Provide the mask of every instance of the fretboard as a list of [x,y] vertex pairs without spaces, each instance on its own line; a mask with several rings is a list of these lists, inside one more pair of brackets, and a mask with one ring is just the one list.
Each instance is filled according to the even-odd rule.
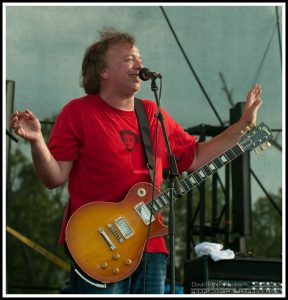
[[[238,143],[231,148],[216,158],[197,170],[190,174],[186,177],[180,181],[180,188],[183,195],[190,191],[196,186],[200,185],[208,177],[212,174],[216,172],[225,165],[229,164],[232,160],[239,156],[244,152]],[[159,212],[163,209],[169,206],[170,201],[169,188],[167,190],[160,194],[153,200],[152,200],[146,204],[152,212],[153,215]],[[173,202],[179,198],[175,190],[174,189],[173,196]]]

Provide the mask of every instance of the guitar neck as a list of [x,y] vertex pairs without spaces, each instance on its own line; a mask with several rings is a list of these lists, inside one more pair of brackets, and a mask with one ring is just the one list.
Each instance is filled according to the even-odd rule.
[[[225,165],[229,164],[232,160],[244,153],[244,151],[240,145],[237,144],[216,158],[212,160],[202,167],[198,169],[180,181],[180,188],[183,195],[190,191],[196,186],[200,185],[208,177],[212,174],[217,172],[221,168]],[[160,194],[153,200],[147,203],[148,208],[149,207],[153,215],[159,212],[163,209],[169,206],[170,200],[170,196],[169,189]],[[173,200],[176,201],[179,197],[174,189],[173,194]]]

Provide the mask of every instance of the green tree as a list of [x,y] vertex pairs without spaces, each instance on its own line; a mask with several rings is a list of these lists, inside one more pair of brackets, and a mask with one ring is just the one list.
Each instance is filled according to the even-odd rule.
[[[50,192],[36,176],[31,162],[23,153],[20,145],[14,152],[10,154],[9,165],[9,178],[6,191],[7,191],[6,220],[8,225],[50,252],[62,259],[68,262],[63,252],[63,248],[57,242],[61,226],[65,203],[65,186],[62,186]],[[58,289],[63,285],[65,280],[68,276],[67,272],[56,265],[40,254],[24,244],[9,233],[6,233],[7,268],[7,293],[58,293]],[[42,130],[46,136],[49,134],[49,129],[45,127]],[[21,141],[24,146],[27,142]]]
[[[278,211],[273,207],[268,198],[262,197],[258,199],[253,208],[252,215],[252,234],[248,241],[249,249],[253,250],[257,256],[280,258],[282,255],[282,218]],[[280,188],[278,195],[270,195],[277,207],[281,207],[282,203],[282,193]]]

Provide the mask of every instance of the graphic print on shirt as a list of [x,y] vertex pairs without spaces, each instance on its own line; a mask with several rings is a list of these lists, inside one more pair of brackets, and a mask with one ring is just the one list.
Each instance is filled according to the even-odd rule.
[[127,130],[122,130],[121,132],[120,130],[120,135],[121,139],[124,144],[127,151],[130,152],[134,150],[138,141],[138,137],[134,132]]

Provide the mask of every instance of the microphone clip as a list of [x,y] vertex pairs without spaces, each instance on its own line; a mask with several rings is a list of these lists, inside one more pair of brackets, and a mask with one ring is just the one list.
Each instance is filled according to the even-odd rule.
[[162,76],[160,73],[151,71],[147,68],[142,68],[139,72],[139,77],[141,80],[146,81],[150,79],[155,80],[153,79],[160,78],[161,80]]

